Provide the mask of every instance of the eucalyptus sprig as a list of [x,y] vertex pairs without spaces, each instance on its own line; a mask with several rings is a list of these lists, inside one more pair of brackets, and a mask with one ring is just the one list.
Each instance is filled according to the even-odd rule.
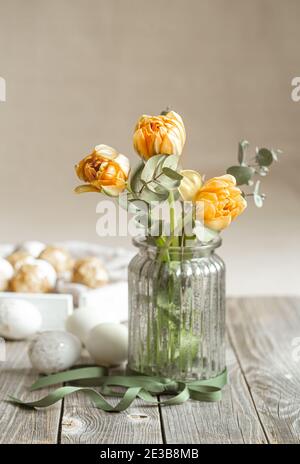
[[238,151],[238,165],[231,166],[227,170],[227,174],[233,175],[235,177],[237,185],[240,186],[245,185],[251,187],[253,186],[253,191],[249,193],[243,192],[243,196],[252,196],[257,207],[262,207],[266,195],[260,192],[260,180],[255,181],[255,176],[259,176],[264,177],[269,173],[270,167],[273,161],[278,161],[279,157],[283,152],[280,149],[256,148],[255,155],[247,161],[246,156],[246,152],[249,146],[249,141],[244,140],[239,142]]
[[179,157],[175,155],[157,155],[150,158],[145,164],[141,163],[139,167],[134,171],[129,181],[129,188],[132,196],[151,204],[152,201],[163,201],[167,199],[171,191],[177,190],[180,184],[182,177],[180,173]]
[[[168,155],[160,154],[151,157],[146,162],[142,162],[131,175],[127,185],[127,192],[126,203],[124,200],[124,194],[119,199],[121,206],[126,207],[130,212],[134,213],[136,222],[147,229],[149,226],[154,227],[155,221],[151,221],[151,203],[156,202],[161,203],[172,198],[173,200],[178,198],[179,195],[178,188],[183,177],[180,173],[181,168],[179,164],[179,156],[175,155]],[[157,224],[158,231],[161,229],[161,224]]]

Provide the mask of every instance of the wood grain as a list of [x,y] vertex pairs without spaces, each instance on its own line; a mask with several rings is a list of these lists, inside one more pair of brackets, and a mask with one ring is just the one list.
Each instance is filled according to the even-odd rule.
[[[181,406],[165,407],[148,406],[138,399],[128,411],[118,414],[109,414],[96,409],[88,398],[79,393],[49,408],[36,411],[18,407],[5,401],[10,394],[26,399],[37,399],[47,394],[49,389],[29,393],[28,388],[38,375],[32,371],[27,354],[28,342],[7,342],[7,361],[0,364],[0,443],[119,443],[177,443],[300,443],[300,298],[259,298],[229,299],[227,323],[229,339],[227,361],[230,379],[220,403],[201,403],[190,401]],[[84,357],[81,361],[85,364],[90,361]],[[111,402],[118,401],[112,397]]]
[[[146,406],[141,400],[136,400],[133,406],[126,411],[121,413],[106,413],[96,408],[86,399],[82,400],[82,396],[75,395],[65,399],[65,404],[61,432],[61,443],[97,443],[108,444],[155,443],[162,443],[162,433],[161,433],[159,412],[158,408],[154,406]],[[114,398],[108,400],[114,403],[116,399]]]
[[233,350],[229,346],[227,350],[227,364],[229,375],[229,383],[224,389],[222,401],[218,403],[201,403],[194,401],[187,402],[180,406],[175,407],[165,406],[161,406],[162,421],[166,443],[180,444],[184,443],[189,444],[209,444],[213,443],[226,444],[243,444],[241,443],[262,444],[267,442],[263,431],[258,419],[257,414]]
[[20,397],[25,400],[35,400],[47,394],[49,390],[45,389],[32,393],[28,391],[28,387],[36,380],[37,374],[32,371],[27,354],[28,343],[22,342],[12,342],[6,343],[7,361],[0,364],[0,443],[27,443],[31,444],[44,443],[56,443],[57,439],[60,420],[61,402],[47,409],[36,411],[25,408],[18,407],[6,401],[9,395]]
[[[158,406],[148,405],[140,400],[136,400],[132,406],[126,411],[121,413],[107,413],[95,408],[92,402],[84,395],[79,393],[65,398],[62,420],[60,443],[100,443],[107,444],[156,443],[162,443],[162,436],[159,411]],[[80,361],[83,366],[91,363],[90,359],[83,356]],[[107,398],[112,404],[116,404],[118,398]],[[111,372],[116,375],[120,373],[117,369]]]
[[293,344],[300,335],[300,300],[296,298],[245,298],[243,299],[231,299],[228,304],[228,324],[229,334],[247,382],[261,422],[267,435],[268,439],[271,443],[300,443],[300,352],[298,348],[298,357]]

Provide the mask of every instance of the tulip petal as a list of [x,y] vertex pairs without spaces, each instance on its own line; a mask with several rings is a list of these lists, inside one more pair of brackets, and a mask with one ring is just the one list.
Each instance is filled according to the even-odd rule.
[[225,216],[222,216],[207,220],[205,220],[205,225],[211,229],[216,231],[220,231],[224,229],[230,225],[231,221],[231,216],[229,215]]
[[96,145],[94,150],[96,154],[104,158],[105,159],[114,159],[118,156],[118,152],[113,148],[109,146],[104,144]]
[[125,175],[126,178],[128,178],[128,176],[130,169],[130,164],[129,160],[126,156],[122,154],[118,154],[114,161],[119,165]]
[[78,194],[90,192],[95,192],[99,193],[101,190],[98,188],[89,184],[84,184],[86,185],[81,185],[75,188],[74,191],[74,192]]
[[219,177],[219,179],[222,179],[227,182],[231,184],[236,185],[236,178],[233,176],[229,174],[225,174],[225,175]]
[[183,176],[183,180],[182,178],[179,188],[179,191],[181,196],[184,201],[193,201],[197,192],[198,192],[201,187],[202,183],[202,179],[201,175],[197,172],[193,170],[183,170],[179,173]]
[[135,150],[145,159],[147,160],[149,158],[147,146],[144,135],[144,134],[141,128],[134,133],[133,142]]
[[121,185],[109,186],[103,186],[102,189],[103,193],[104,193],[109,196],[115,197],[119,196],[119,194],[123,192],[125,188],[125,183]]

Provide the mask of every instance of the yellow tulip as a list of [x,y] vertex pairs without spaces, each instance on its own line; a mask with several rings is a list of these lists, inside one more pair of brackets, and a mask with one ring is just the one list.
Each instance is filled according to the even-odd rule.
[[231,175],[224,175],[219,177],[215,177],[209,180],[202,186],[194,197],[194,201],[197,202],[196,211],[196,217],[204,219],[204,224],[209,228],[216,231],[221,231],[230,225],[231,221],[243,212],[247,205],[247,203],[242,194],[241,190],[237,187],[235,178]]
[[183,177],[180,184],[179,189],[180,194],[183,200],[186,201],[193,201],[202,184],[202,179],[201,175],[197,172],[193,170],[182,170],[180,173]]
[[103,192],[113,196],[119,195],[125,188],[129,173],[130,167],[129,161],[127,157],[119,153],[111,147],[102,144],[95,147],[93,152],[78,163],[75,167],[76,173],[80,180],[88,183],[80,186],[75,189],[75,193],[94,192]]
[[171,111],[164,115],[153,116],[143,115],[138,121],[135,128],[133,139],[134,148],[141,157],[145,160],[147,160],[151,157],[158,154],[177,155],[181,155],[186,139],[186,134],[184,125],[181,116],[173,111]]

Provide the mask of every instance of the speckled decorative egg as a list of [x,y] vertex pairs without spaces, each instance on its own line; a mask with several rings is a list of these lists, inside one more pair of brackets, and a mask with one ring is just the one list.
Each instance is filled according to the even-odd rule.
[[34,257],[31,255],[26,251],[20,251],[15,251],[14,252],[5,258],[8,260],[15,270],[17,270],[22,266],[25,264],[30,264],[34,261]]
[[78,283],[83,284],[90,288],[97,288],[102,286],[108,283],[108,274],[102,263],[98,258],[94,257],[88,257],[79,260],[75,262],[73,273],[72,281]]
[[39,258],[48,261],[52,265],[59,276],[66,277],[70,274],[73,268],[74,262],[71,256],[68,251],[62,248],[57,247],[53,246],[47,246],[42,252],[39,256]]
[[32,264],[33,264],[38,267],[39,270],[41,275],[45,277],[49,283],[50,288],[52,289],[55,287],[57,279],[57,274],[53,266],[48,262],[44,260],[40,259],[36,259]]
[[86,307],[82,306],[75,310],[68,318],[66,322],[66,330],[74,334],[80,339],[83,344],[87,344],[86,343],[89,333],[95,326],[105,322],[111,322],[110,311],[103,311],[99,308],[91,307]]
[[21,299],[8,298],[0,300],[0,335],[7,339],[18,340],[28,338],[40,330],[42,323],[42,317],[36,306],[29,302]]
[[29,347],[29,357],[33,367],[40,373],[49,374],[65,370],[74,365],[79,358],[81,353],[81,344],[78,338],[72,334],[64,331],[56,331],[46,331],[39,334]]
[[51,292],[55,286],[56,278],[56,274],[53,268],[50,264],[45,261],[39,260],[35,260],[30,264],[25,264],[18,269],[13,277],[10,282],[10,290],[14,292],[33,293],[44,293]]
[[14,270],[10,262],[5,259],[0,257],[0,291],[4,291],[8,289],[10,279],[11,279],[14,273]]
[[17,246],[16,251],[24,251],[30,254],[32,257],[37,258],[46,247],[46,244],[43,243],[39,241],[25,241]]
[[112,323],[103,323],[94,327],[90,332],[87,338],[86,346],[88,351],[97,364],[104,366],[116,366],[126,361],[128,356],[128,330],[124,325]]

